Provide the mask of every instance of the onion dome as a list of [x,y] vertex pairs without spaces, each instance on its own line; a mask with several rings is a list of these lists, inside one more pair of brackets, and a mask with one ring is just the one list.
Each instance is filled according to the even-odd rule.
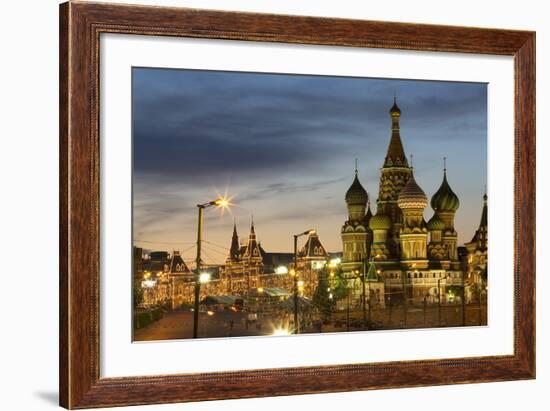
[[365,205],[368,201],[368,194],[359,181],[356,170],[355,178],[353,182],[346,193],[345,200],[348,205]]
[[402,209],[423,209],[427,206],[428,202],[426,195],[424,192],[416,182],[412,173],[407,183],[401,191],[400,191],[397,202],[399,207]]
[[459,199],[448,184],[446,176],[446,170],[444,170],[443,182],[442,183],[438,190],[433,196],[431,200],[431,206],[434,211],[456,211],[459,207],[460,204]]
[[398,117],[401,115],[401,111],[397,105],[396,102],[396,98],[394,95],[394,103],[389,112],[392,117]]
[[370,220],[369,224],[369,228],[372,230],[389,230],[391,227],[391,220],[388,216],[383,214],[379,212],[377,212]]
[[445,229],[445,224],[441,218],[436,214],[434,214],[432,218],[428,221],[427,226],[428,230],[433,231],[441,231]]

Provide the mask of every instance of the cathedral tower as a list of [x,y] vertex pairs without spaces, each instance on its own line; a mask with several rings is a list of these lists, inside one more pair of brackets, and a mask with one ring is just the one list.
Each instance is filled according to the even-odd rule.
[[392,223],[389,217],[382,213],[379,208],[377,212],[370,220],[369,227],[372,230],[373,236],[372,244],[370,254],[371,258],[377,261],[385,261],[391,256],[387,246],[388,232],[392,228]]
[[453,191],[447,181],[446,168],[444,164],[443,180],[440,187],[431,199],[431,206],[435,213],[443,222],[445,226],[442,235],[442,243],[447,249],[449,259],[453,262],[458,261],[457,242],[457,233],[454,227],[454,218],[460,204],[458,197]]
[[[484,193],[483,202],[482,214],[479,226],[470,242],[465,244],[467,251],[467,272],[468,276],[467,281],[470,284],[481,284],[487,281],[488,269],[488,239],[487,235],[488,231],[487,200],[487,195]],[[470,299],[472,299],[471,290],[470,288]]]
[[399,233],[402,221],[402,214],[397,202],[399,194],[409,179],[411,173],[403,147],[400,134],[400,123],[401,111],[397,105],[395,96],[394,103],[390,110],[390,114],[392,125],[392,130],[391,137],[387,152],[381,172],[379,188],[379,194],[377,202],[378,207],[377,212],[390,218],[391,226],[387,233],[387,243],[391,257],[394,258],[399,258]]
[[357,167],[356,165],[355,173],[355,177],[345,196],[348,212],[348,219],[342,227],[341,233],[343,245],[343,256],[342,267],[345,272],[358,270],[362,270],[363,262],[367,255],[369,246],[368,237],[369,239],[368,231],[366,210],[368,201],[368,194],[359,181]]
[[399,236],[401,245],[401,259],[406,264],[413,263],[421,269],[423,265],[427,266],[427,228],[423,216],[423,212],[427,204],[427,196],[417,183],[411,170],[410,177],[406,185],[400,192],[397,203],[403,214],[403,218]]

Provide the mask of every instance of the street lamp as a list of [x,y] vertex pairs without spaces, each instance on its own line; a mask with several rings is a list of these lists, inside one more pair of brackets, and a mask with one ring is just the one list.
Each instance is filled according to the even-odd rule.
[[298,316],[298,283],[297,260],[297,246],[298,238],[302,236],[307,235],[315,234],[316,230],[311,229],[298,234],[293,235],[294,241],[294,333],[297,334],[301,331],[299,329]]
[[[197,338],[198,334],[199,308],[200,289],[201,283],[208,282],[210,274],[200,272],[201,264],[201,252],[202,238],[203,218],[204,210],[209,207],[214,206],[226,209],[231,205],[229,198],[223,197],[219,198],[202,204],[197,204],[198,212],[197,248],[196,261],[195,288],[194,286],[194,301],[193,324],[193,338]],[[208,274],[208,279],[203,275]]]
[[288,268],[285,266],[281,266],[283,265],[279,266],[275,269],[275,273],[279,275],[283,275],[288,274]]
[[211,274],[207,272],[201,272],[199,275],[199,282],[200,284],[204,284],[209,282],[211,277]]

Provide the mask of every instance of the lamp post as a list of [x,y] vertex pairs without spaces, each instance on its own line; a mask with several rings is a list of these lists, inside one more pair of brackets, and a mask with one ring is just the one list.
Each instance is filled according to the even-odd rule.
[[[194,291],[194,301],[193,324],[193,338],[198,338],[199,304],[201,281],[201,250],[202,240],[203,218],[204,210],[211,206],[215,206],[225,208],[229,207],[230,203],[229,199],[223,197],[201,204],[197,204],[198,212],[197,248],[195,282]],[[206,276],[203,276],[203,280],[205,280]]]
[[462,276],[462,291],[461,296],[462,316],[462,325],[464,326],[466,325],[465,308],[465,274],[463,269],[461,270]]
[[[367,322],[366,301],[366,289],[365,291],[366,283],[365,285],[366,279],[366,258],[365,258],[363,266],[362,279],[362,302],[363,324],[363,329],[367,331]],[[369,285],[369,321],[370,319],[370,283]]]
[[478,299],[478,307],[479,317],[478,315],[479,321],[479,325],[481,326],[483,325],[482,316],[482,282],[481,275],[479,275],[478,288],[479,288]]
[[293,235],[294,241],[294,334],[298,334],[300,331],[298,320],[298,281],[297,260],[297,248],[298,238],[302,236],[307,235],[313,234],[316,232],[313,228],[304,232],[297,234]]
[[438,284],[437,288],[438,300],[438,322],[437,326],[440,327],[441,325],[441,293],[440,286],[441,278],[438,278],[437,284]]

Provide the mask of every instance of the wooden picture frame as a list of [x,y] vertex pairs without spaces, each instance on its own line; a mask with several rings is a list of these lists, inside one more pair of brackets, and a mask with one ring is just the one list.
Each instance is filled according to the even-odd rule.
[[[60,5],[60,404],[67,409],[194,401],[451,384],[527,379],[535,378],[535,32],[322,18],[226,12],[176,8],[70,2]],[[110,33],[240,40],[446,52],[476,53],[513,56],[515,76],[515,157],[514,320],[514,354],[503,356],[308,367],[169,375],[148,377],[100,378],[99,365],[99,229],[99,50],[101,33]]]

